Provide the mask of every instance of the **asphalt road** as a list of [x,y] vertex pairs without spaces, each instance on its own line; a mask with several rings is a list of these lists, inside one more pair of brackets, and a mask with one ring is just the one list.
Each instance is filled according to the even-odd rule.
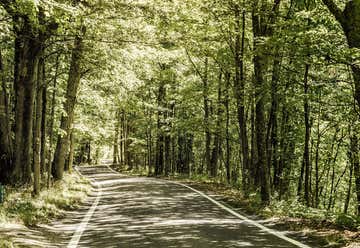
[[127,177],[119,174],[104,166],[79,167],[79,171],[97,186],[87,205],[72,214],[72,218],[67,218],[60,223],[53,225],[52,228],[58,230],[64,230],[53,239],[58,241],[58,246],[71,248],[76,247],[123,247],[140,248],[152,247],[156,248],[187,247],[209,248],[222,247],[250,247],[254,248],[277,247],[289,248],[298,247],[309,247],[292,240],[284,240],[278,232],[274,234],[263,228],[255,225],[251,221],[243,220],[214,200],[206,198],[206,196],[189,188],[163,180],[137,177]]

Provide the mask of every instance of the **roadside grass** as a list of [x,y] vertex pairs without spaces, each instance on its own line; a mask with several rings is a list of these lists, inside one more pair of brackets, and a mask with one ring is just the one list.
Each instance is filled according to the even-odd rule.
[[[5,225],[15,223],[24,225],[30,227],[43,223],[47,223],[53,219],[62,217],[66,210],[70,210],[78,208],[90,192],[91,188],[89,181],[75,172],[70,174],[66,173],[63,180],[58,182],[55,182],[50,189],[44,189],[38,197],[32,197],[32,187],[23,187],[19,188],[11,187],[6,187],[6,198],[4,203],[0,205],[0,225]],[[14,247],[9,236],[6,234],[4,238],[0,232],[0,247]]]
[[353,215],[347,215],[321,209],[310,208],[305,206],[295,199],[287,201],[280,201],[272,199],[271,204],[265,207],[261,204],[260,195],[255,193],[245,197],[241,191],[229,185],[216,181],[211,180],[207,178],[202,178],[195,180],[191,179],[180,179],[176,177],[172,180],[178,180],[193,187],[205,192],[212,192],[221,196],[221,200],[230,206],[239,209],[244,213],[252,216],[249,218],[263,219],[272,224],[275,229],[284,230],[298,231],[303,233],[310,237],[317,239],[321,247],[344,247],[347,245],[355,247],[360,244],[360,218]]
[[0,242],[0,248],[16,248],[19,246],[14,245],[10,238],[8,237],[1,237]]
[[[343,214],[325,210],[306,207],[296,199],[285,201],[279,201],[274,197],[269,206],[262,206],[260,199],[260,194],[256,193],[250,194],[246,198],[240,189],[240,185],[229,185],[219,180],[211,179],[205,176],[194,175],[190,177],[186,175],[172,175],[170,176],[161,178],[177,181],[188,185],[199,190],[209,194],[216,194],[221,201],[233,208],[238,209],[252,219],[265,220],[272,224],[273,228],[280,230],[287,230],[301,232],[317,240],[316,242],[323,247],[360,247],[360,218],[356,216]],[[119,172],[134,176],[147,176],[147,172],[143,170],[127,170],[114,166],[113,168]]]

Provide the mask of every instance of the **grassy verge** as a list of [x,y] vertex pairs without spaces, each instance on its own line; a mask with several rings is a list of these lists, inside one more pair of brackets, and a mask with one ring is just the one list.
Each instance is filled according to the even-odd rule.
[[9,237],[1,237],[0,242],[0,248],[14,248],[18,246],[15,246]]
[[[299,232],[313,239],[317,246],[326,247],[360,247],[360,219],[355,216],[336,213],[329,211],[306,207],[296,200],[288,201],[283,201],[273,200],[270,206],[265,207],[261,204],[259,194],[252,194],[245,198],[242,192],[233,187],[217,181],[211,180],[205,177],[200,177],[196,176],[189,178],[181,176],[171,176],[163,179],[169,179],[179,181],[195,188],[209,194],[216,194],[223,202],[232,207],[238,209],[244,214],[251,216],[251,218],[266,220],[266,222],[271,223],[273,228],[280,230],[287,230]],[[122,170],[115,167],[119,172],[135,176],[145,176],[148,174],[144,171],[139,171],[135,170],[131,171]]]
[[[21,224],[28,227],[35,226],[41,223],[46,223],[53,219],[62,217],[66,210],[76,209],[86,198],[91,189],[90,183],[75,172],[73,174],[64,174],[64,180],[57,182],[49,189],[43,190],[38,197],[32,197],[32,187],[26,187],[19,188],[7,187],[6,190],[6,200],[0,207],[0,225]],[[0,232],[0,247],[13,247],[9,236],[5,235],[3,238]]]
[[335,213],[329,211],[306,207],[296,200],[288,201],[281,201],[273,200],[271,204],[265,207],[261,205],[259,195],[253,194],[245,198],[242,192],[222,183],[205,180],[180,179],[176,178],[175,180],[179,180],[193,187],[205,192],[212,192],[221,196],[221,200],[232,207],[239,209],[244,213],[251,216],[251,218],[265,219],[267,222],[272,224],[272,228],[280,230],[287,230],[301,232],[309,237],[317,240],[315,243],[321,244],[321,247],[360,247],[360,219],[355,216]]

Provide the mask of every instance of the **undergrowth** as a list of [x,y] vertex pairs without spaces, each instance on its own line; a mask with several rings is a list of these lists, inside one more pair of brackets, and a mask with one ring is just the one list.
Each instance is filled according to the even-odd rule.
[[1,236],[0,243],[0,248],[16,248],[17,246],[13,244],[13,242],[9,239],[11,238],[2,238]]
[[82,178],[76,173],[64,175],[64,180],[57,182],[49,189],[43,190],[38,197],[32,197],[32,187],[12,188],[7,188],[7,192],[6,201],[0,207],[0,223],[21,223],[27,226],[35,226],[40,223],[45,223],[56,217],[60,217],[64,212],[64,210],[69,210],[77,208],[82,201],[84,200],[91,189],[90,185],[87,180]]
[[292,201],[274,201],[267,210],[268,212],[267,214],[265,210],[265,215],[276,216],[286,216],[305,219],[312,221],[314,225],[330,226],[331,225],[337,228],[347,230],[356,231],[360,230],[360,218],[356,216],[342,213],[337,213],[332,211],[328,211],[324,209],[319,209],[315,208],[307,207],[295,200]]

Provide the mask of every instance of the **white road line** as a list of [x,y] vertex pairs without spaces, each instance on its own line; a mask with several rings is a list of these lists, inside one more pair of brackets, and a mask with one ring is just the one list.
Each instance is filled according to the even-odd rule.
[[67,248],[76,248],[84,231],[85,231],[86,227],[92,216],[100,200],[102,193],[101,185],[93,180],[91,178],[90,180],[94,183],[92,184],[96,185],[98,190],[96,198],[92,205],[84,217],[81,222],[78,226],[76,230],[73,234],[71,239],[67,246]]
[[167,180],[162,180],[164,181],[179,185],[187,188],[195,192],[208,200],[226,211],[235,216],[255,226],[264,231],[276,236],[277,237],[295,245],[301,248],[310,248],[310,246],[301,243],[293,239],[286,236],[282,233],[266,227],[261,224],[242,215],[236,212],[232,209],[226,206],[207,195],[202,192],[195,189],[187,185],[177,182],[175,182]]
[[[268,228],[263,225],[240,214],[209,196],[204,193],[193,188],[189,186],[178,182],[174,182],[169,180],[165,180],[159,179],[162,181],[169,183],[175,184],[189,189],[195,192],[229,213],[253,225],[266,232],[286,241],[298,247],[303,248],[311,248],[310,246],[300,243],[300,242],[286,236],[282,233],[272,229]],[[99,202],[102,193],[100,183],[95,183],[99,190],[96,199],[73,235],[71,240],[66,248],[76,248],[81,236],[84,231],[96,208]],[[107,167],[112,171],[118,174],[121,174],[109,167]]]

